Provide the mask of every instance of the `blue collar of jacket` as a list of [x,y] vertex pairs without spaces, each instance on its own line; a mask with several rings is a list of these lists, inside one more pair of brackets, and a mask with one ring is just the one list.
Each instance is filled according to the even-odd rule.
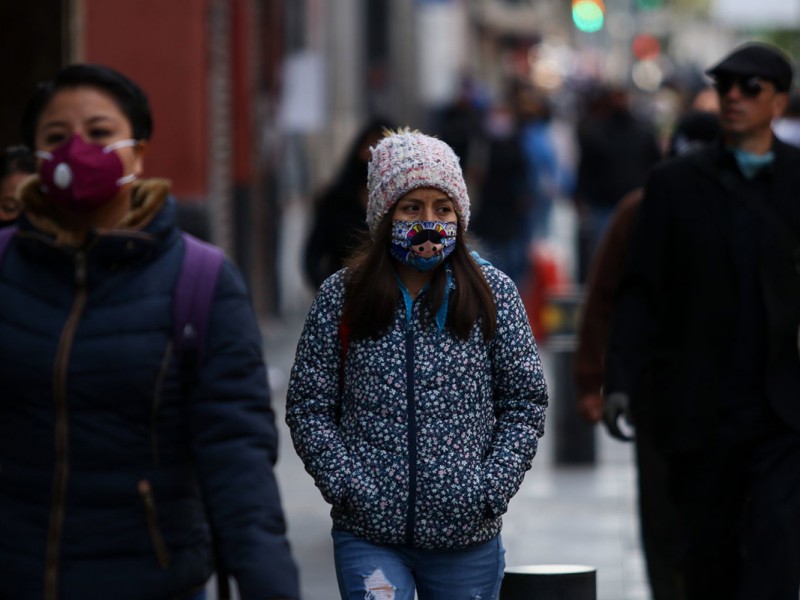
[[[444,264],[446,278],[444,296],[435,316],[435,320],[438,330],[441,332],[444,328],[446,322],[450,296],[455,285],[451,267],[449,263]],[[395,276],[404,301],[407,322],[411,321],[413,304],[414,300],[399,276],[396,271]],[[480,256],[474,249],[470,254],[480,266],[489,265],[491,264]],[[427,282],[420,291],[420,295],[428,290],[429,284]]]
[[[436,312],[435,319],[437,327],[440,332],[443,330],[446,320],[450,295],[454,285],[451,266],[448,264],[444,264],[446,281],[445,284],[445,289],[442,302]],[[412,315],[412,309],[414,300],[398,274],[394,273],[403,298],[406,312],[406,321],[410,322]],[[430,283],[426,283],[419,293],[421,295],[427,291]]]

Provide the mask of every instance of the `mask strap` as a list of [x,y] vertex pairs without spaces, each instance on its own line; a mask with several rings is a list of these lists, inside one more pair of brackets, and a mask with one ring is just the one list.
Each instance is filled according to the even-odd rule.
[[139,142],[134,139],[128,139],[126,140],[120,140],[104,147],[103,150],[104,153],[109,153],[116,150],[120,148],[128,147],[132,147],[137,146]]
[[46,160],[52,160],[53,158],[53,154],[49,152],[41,150],[38,150],[34,153],[36,157]]
[[136,180],[137,179],[137,175],[133,173],[129,174],[129,175],[122,177],[117,180],[117,186],[122,186],[126,184],[130,183]]
[[[121,148],[137,146],[139,142],[134,139],[128,139],[124,140],[120,140],[108,145],[103,148],[103,153],[109,153]],[[133,173],[118,179],[116,183],[118,187],[125,185],[134,181],[137,179],[137,175]]]

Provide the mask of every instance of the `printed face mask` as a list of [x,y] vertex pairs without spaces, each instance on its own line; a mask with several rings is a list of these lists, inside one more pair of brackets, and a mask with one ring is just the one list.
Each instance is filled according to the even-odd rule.
[[74,212],[87,212],[113,199],[117,194],[121,186],[136,179],[135,173],[123,177],[123,163],[114,150],[119,148],[136,146],[137,142],[131,139],[121,140],[104,147],[99,145],[86,143],[79,135],[75,134],[67,141],[52,152],[37,151],[36,155],[43,159],[39,168],[42,192],[56,203]]
[[441,264],[452,252],[455,248],[457,228],[457,223],[434,221],[406,221],[394,220],[392,228],[391,255],[397,260],[419,271],[427,271]]

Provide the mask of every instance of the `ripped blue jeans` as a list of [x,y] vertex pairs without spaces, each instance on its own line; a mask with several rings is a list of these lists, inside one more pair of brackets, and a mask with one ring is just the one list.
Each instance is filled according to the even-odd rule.
[[335,567],[342,600],[414,600],[416,591],[418,600],[497,600],[505,566],[504,549],[499,535],[486,543],[459,550],[424,550],[372,543],[343,531],[333,529]]

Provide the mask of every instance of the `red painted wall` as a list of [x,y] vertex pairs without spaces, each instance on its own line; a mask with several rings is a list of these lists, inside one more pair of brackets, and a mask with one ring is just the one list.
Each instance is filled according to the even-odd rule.
[[165,177],[172,180],[174,193],[182,200],[202,200],[207,192],[208,136],[208,74],[207,0],[83,0],[85,11],[85,61],[109,65],[121,71],[138,83],[149,96],[155,127],[145,163],[145,177]]
[[252,169],[253,139],[254,139],[252,105],[255,91],[253,86],[254,80],[252,72],[255,16],[248,0],[233,0],[231,15],[231,60],[232,86],[233,154],[233,172],[234,184],[247,185],[252,177]]

